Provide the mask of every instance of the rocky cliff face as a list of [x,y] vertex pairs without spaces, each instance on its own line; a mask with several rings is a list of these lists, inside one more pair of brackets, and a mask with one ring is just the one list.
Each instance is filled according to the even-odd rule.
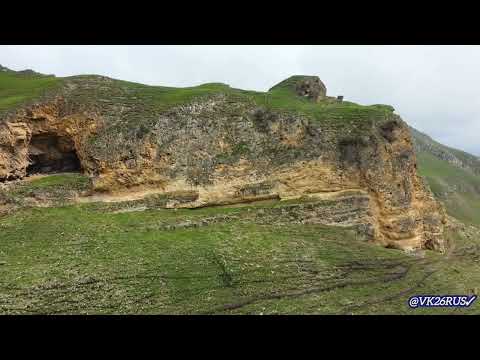
[[[6,119],[0,123],[0,179],[10,179],[21,178],[27,175],[27,170],[31,164],[39,166],[32,161],[34,157],[52,158],[44,161],[46,166],[53,162],[60,163],[71,158],[72,151],[81,162],[85,162],[87,148],[86,141],[98,125],[95,120],[80,112],[61,112],[66,111],[59,102],[56,101],[19,109],[14,116]],[[49,141],[56,144],[49,146]],[[64,168],[58,168],[54,170],[61,170]],[[84,169],[88,172],[91,169]],[[68,165],[65,170],[69,170]]]
[[416,159],[408,126],[388,106],[364,107],[349,103],[336,104],[326,97],[326,89],[318,78],[293,77],[277,93],[274,86],[269,94],[254,94],[223,87],[165,106],[167,90],[125,84],[101,77],[65,79],[60,90],[32,103],[23,105],[4,114],[0,124],[0,179],[23,177],[30,171],[48,168],[52,164],[44,159],[61,159],[70,167],[73,163],[66,158],[76,156],[80,170],[91,176],[93,188],[97,191],[113,192],[118,190],[146,186],[168,194],[190,193],[195,196],[170,200],[167,207],[195,207],[273,199],[287,200],[292,199],[319,200],[322,206],[306,206],[297,211],[307,223],[311,222],[356,227],[365,239],[390,247],[405,249],[425,248],[443,250],[444,211],[416,173]]

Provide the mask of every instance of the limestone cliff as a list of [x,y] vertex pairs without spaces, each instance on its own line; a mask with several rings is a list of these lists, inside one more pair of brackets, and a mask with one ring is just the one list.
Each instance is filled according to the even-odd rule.
[[347,102],[340,103],[326,95],[326,86],[316,77],[295,76],[281,83],[265,94],[234,89],[222,84],[208,84],[193,88],[179,89],[144,86],[97,76],[81,76],[62,79],[60,85],[29,102],[20,104],[0,114],[0,179],[7,179],[26,176],[28,172],[70,169],[78,162],[79,169],[90,176],[94,191],[113,192],[142,186],[156,189],[161,192],[195,194],[185,199],[171,200],[167,207],[196,207],[270,199],[319,199],[326,206],[320,211],[305,207],[298,211],[306,221],[345,226],[355,226],[365,238],[385,246],[403,249],[427,248],[443,251],[444,210],[416,173],[416,160],[409,128],[390,106],[380,105],[366,107]]

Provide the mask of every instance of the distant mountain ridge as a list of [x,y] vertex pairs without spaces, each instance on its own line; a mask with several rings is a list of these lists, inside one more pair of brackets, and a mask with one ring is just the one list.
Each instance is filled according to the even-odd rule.
[[16,71],[8,68],[0,64],[0,72],[16,74],[14,75],[20,75],[36,77],[55,77],[55,75],[51,74],[45,74],[37,72],[31,69],[27,69],[19,71]]
[[476,175],[480,175],[480,158],[476,156],[463,151],[446,146],[434,140],[429,136],[411,127],[410,128],[414,143],[415,150],[418,152],[426,152],[457,167],[468,171]]
[[467,223],[480,224],[480,159],[473,155],[444,145],[434,140],[427,135],[411,127],[410,128],[418,163],[418,173],[426,179],[432,191],[438,199],[442,201],[446,207],[447,213]]

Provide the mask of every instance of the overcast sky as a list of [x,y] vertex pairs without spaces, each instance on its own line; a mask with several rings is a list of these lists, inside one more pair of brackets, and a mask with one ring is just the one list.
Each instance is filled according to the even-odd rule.
[[345,100],[367,105],[380,103],[392,105],[406,122],[443,143],[475,154],[480,156],[480,117],[479,113],[480,97],[480,46],[257,46],[0,46],[0,64],[15,70],[32,69],[39,72],[66,76],[82,74],[100,74],[115,78],[155,85],[178,86],[190,86],[208,82],[222,82],[238,88],[264,91],[280,81],[294,74],[318,75],[327,86],[327,95],[344,95]]

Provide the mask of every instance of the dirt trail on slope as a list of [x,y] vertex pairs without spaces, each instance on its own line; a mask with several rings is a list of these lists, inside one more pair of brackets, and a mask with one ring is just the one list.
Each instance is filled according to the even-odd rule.
[[148,196],[152,195],[161,194],[165,191],[158,189],[147,189],[143,188],[143,189],[132,190],[113,193],[97,193],[90,195],[77,197],[76,200],[79,203],[102,202],[122,202],[127,201],[140,200]]

